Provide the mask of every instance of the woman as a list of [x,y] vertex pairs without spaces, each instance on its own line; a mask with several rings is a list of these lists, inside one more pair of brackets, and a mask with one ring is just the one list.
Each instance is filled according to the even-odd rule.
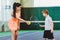
[[13,7],[12,18],[9,20],[8,25],[10,30],[12,34],[12,40],[17,40],[18,32],[20,25],[19,27],[20,23],[19,25],[20,21],[20,20],[27,23],[26,21],[20,18],[21,16],[21,4],[20,3],[16,3],[16,1],[13,5]]

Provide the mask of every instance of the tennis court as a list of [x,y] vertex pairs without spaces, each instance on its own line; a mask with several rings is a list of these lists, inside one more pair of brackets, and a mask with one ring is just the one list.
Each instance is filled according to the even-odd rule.
[[[33,30],[29,31],[19,31],[18,40],[43,40],[43,31],[39,30],[31,31]],[[10,32],[6,32],[4,33],[0,33],[2,36],[0,36],[0,40],[11,40],[11,33]],[[56,40],[60,40],[60,30],[55,30],[54,32],[54,36]]]

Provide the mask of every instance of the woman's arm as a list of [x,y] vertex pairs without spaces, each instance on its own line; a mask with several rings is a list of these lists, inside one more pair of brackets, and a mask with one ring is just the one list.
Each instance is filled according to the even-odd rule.
[[16,18],[20,20],[20,22],[26,22],[27,23],[27,21],[25,21],[25,20],[21,18],[21,14],[17,13],[19,14],[16,14]]
[[20,18],[17,18],[23,22],[26,22],[24,19]]

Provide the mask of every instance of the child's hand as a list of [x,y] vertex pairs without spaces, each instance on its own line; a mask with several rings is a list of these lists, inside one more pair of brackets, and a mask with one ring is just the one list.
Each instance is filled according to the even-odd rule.
[[51,33],[53,33],[53,30],[51,30]]

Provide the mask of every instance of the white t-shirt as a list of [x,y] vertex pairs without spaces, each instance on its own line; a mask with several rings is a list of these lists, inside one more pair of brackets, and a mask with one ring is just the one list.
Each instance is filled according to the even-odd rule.
[[47,17],[46,15],[45,22],[45,30],[51,30],[51,26],[52,18],[48,15]]

